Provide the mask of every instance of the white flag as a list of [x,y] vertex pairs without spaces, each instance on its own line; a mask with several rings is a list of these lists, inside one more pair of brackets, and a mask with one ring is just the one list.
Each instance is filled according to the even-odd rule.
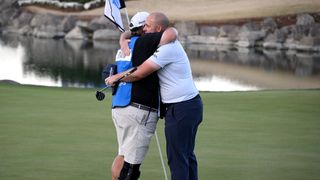
[[105,5],[104,14],[106,18],[107,18],[117,26],[120,30],[120,31],[124,32],[125,30],[123,25],[121,16],[120,9],[125,8],[125,5],[124,0],[107,0],[105,1]]

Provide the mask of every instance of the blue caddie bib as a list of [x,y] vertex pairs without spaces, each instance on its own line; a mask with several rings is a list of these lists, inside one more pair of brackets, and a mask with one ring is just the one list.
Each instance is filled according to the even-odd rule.
[[[124,82],[120,82],[117,90],[115,95],[113,95],[112,102],[112,108],[119,107],[124,107],[129,105],[131,101],[131,97],[132,83]],[[131,59],[134,48],[135,41],[137,40],[138,36],[132,36],[130,40],[129,47],[131,51],[130,55],[125,57],[121,51],[122,50],[118,50],[116,57],[117,73],[120,73],[129,69],[133,67],[132,63],[132,59]]]

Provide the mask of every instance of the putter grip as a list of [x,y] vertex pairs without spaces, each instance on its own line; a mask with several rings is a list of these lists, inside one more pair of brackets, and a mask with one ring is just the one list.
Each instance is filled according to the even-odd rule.
[[115,95],[116,93],[121,80],[126,77],[133,73],[133,72],[137,70],[137,67],[134,67],[132,68],[125,74],[115,82],[115,84],[112,89],[112,95]]

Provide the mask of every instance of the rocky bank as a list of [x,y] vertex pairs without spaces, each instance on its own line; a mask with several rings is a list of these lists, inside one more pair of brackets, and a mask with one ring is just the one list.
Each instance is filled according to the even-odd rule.
[[[315,13],[313,14],[301,14],[282,17],[268,17],[260,19],[249,19],[236,21],[202,24],[195,22],[173,22],[173,26],[177,28],[179,32],[179,38],[182,42],[186,43],[214,45],[219,45],[243,48],[258,47],[269,49],[287,49],[301,51],[320,51],[320,14]],[[118,40],[120,33],[118,29],[102,15],[97,17],[60,16],[52,14],[36,14],[24,9],[19,1],[15,0],[2,0],[0,7],[0,33],[14,33],[26,36],[33,36],[39,38],[60,38],[90,40]]]

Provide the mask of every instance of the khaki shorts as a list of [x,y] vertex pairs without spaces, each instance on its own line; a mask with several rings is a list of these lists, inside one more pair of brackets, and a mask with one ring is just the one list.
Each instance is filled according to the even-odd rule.
[[118,151],[118,155],[123,155],[125,161],[131,164],[141,164],[148,150],[151,139],[155,131],[158,119],[157,112],[151,112],[144,110],[139,109],[135,107],[129,105],[129,106],[122,108],[116,108],[112,109],[112,118],[116,129],[119,148]]

